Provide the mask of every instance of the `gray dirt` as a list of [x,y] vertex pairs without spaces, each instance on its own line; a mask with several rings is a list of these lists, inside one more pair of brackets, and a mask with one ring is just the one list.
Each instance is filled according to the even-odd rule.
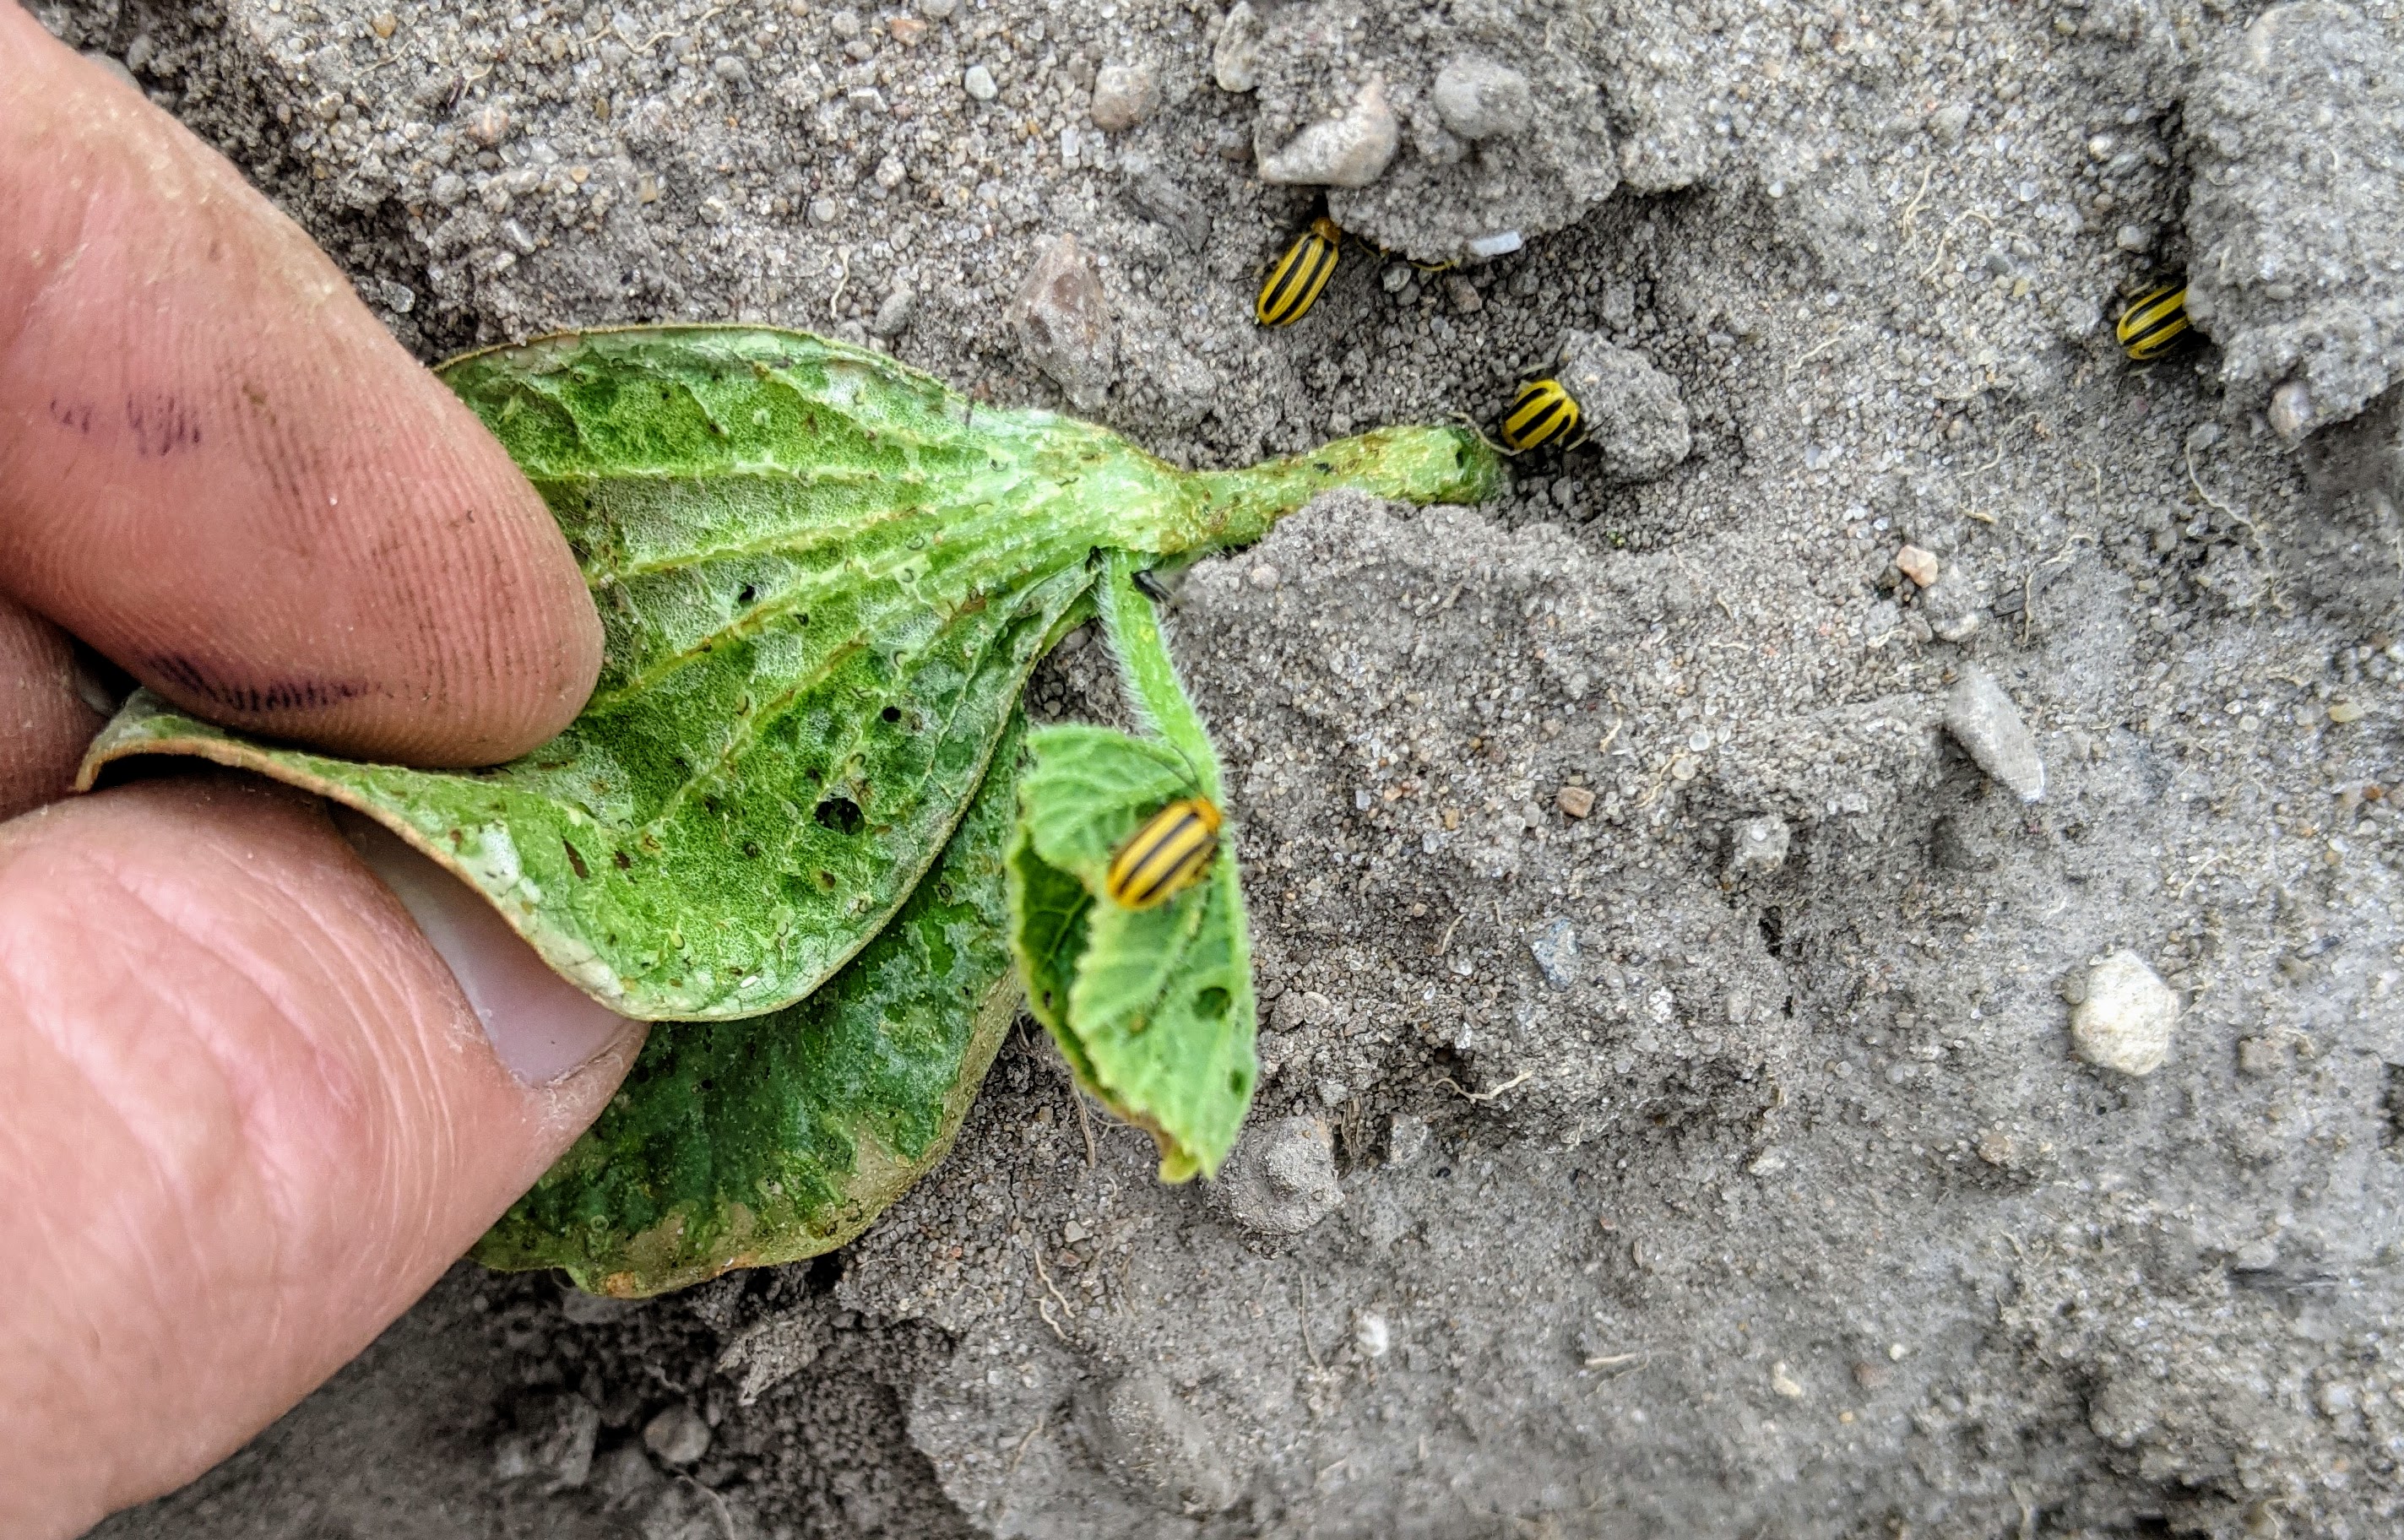
[[[332,1384],[194,1487],[105,1526],[109,1536],[1834,1536],[2378,1535],[2397,1533],[2404,1451],[2404,1027],[2398,672],[2398,87],[2404,11],[2201,1],[1459,0],[1444,5],[918,0],[915,12],[812,3],[100,0],[36,7],[75,45],[112,58],[305,224],[420,354],[598,322],[745,317],[867,338],[991,399],[1086,409],[1181,464],[1230,465],[1391,420],[1491,419],[1563,343],[1630,352],[1677,390],[1596,415],[1652,435],[1529,456],[1508,498],[1474,511],[1325,499],[1251,551],[1195,568],[1173,607],[1181,657],[1227,756],[1257,927],[1265,1076],[1251,1136],[1223,1192],[1156,1185],[1147,1139],[1080,1108],[1049,1048],[1014,1038],[947,1164],[844,1254],[627,1308],[462,1267]],[[2126,947],[2177,997],[2169,1062],[2140,1077],[2075,1057],[2069,1022],[2093,960]],[[1250,318],[1260,273],[1321,203],[1261,168],[1346,177],[1327,199],[1359,239],[1304,322],[1264,332]],[[2192,259],[2202,343],[2132,367],[2109,318]],[[1113,709],[1104,651],[1073,637],[1033,693],[1045,716]],[[1032,332],[1020,300],[1041,253],[1069,236],[1088,271],[1050,286],[1104,308]],[[1982,670],[1967,748],[1946,722]]]

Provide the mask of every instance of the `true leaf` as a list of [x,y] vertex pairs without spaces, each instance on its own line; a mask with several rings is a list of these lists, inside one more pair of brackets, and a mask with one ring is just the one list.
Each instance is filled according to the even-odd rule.
[[1257,1080],[1254,1001],[1233,823],[1222,825],[1219,851],[1204,880],[1151,909],[1126,908],[1110,898],[1106,875],[1113,855],[1165,804],[1192,795],[1220,800],[1220,774],[1209,738],[1179,683],[1149,603],[1131,586],[1132,564],[1114,556],[1099,602],[1139,712],[1160,735],[1146,738],[1086,724],[1044,729],[1030,735],[1031,765],[1020,779],[1020,820],[1007,858],[1012,936],[1034,1014],[1053,1034],[1082,1085],[1118,1114],[1153,1133],[1165,1181],[1214,1172],[1235,1141]]
[[126,755],[180,751],[249,767],[360,808],[480,889],[554,967],[622,1014],[652,1018],[730,1018],[777,1009],[807,995],[879,931],[936,856],[978,782],[1029,670],[1095,586],[1097,553],[1125,553],[1139,567],[1253,539],[1316,492],[1345,484],[1411,501],[1475,500],[1499,483],[1499,465],[1474,434],[1451,428],[1389,428],[1239,472],[1181,472],[1101,428],[1041,412],[991,410],[888,357],[804,334],[740,328],[670,328],[569,336],[461,358],[441,371],[536,483],[580,561],[607,630],[604,675],[585,712],[553,742],[506,766],[465,773],[360,764],[241,739],[139,694],[92,748],[84,777]]
[[1024,724],[1013,719],[982,788],[934,866],[886,928],[824,986],[796,1007],[736,1022],[680,1024],[655,1029],[621,1090],[595,1124],[482,1239],[474,1255],[496,1268],[564,1267],[580,1288],[613,1295],[647,1295],[702,1281],[730,1268],[794,1261],[846,1244],[946,1150],[1013,1017],[1020,996],[1006,939],[1002,858],[1013,814]]

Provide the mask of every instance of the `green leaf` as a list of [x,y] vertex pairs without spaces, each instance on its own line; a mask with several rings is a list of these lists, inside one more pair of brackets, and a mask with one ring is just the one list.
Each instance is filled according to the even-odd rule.
[[139,693],[92,747],[83,777],[133,753],[188,753],[255,769],[361,809],[478,888],[553,967],[623,1015],[719,1020],[778,1009],[808,995],[882,929],[936,857],[980,779],[1030,669],[1094,592],[1097,553],[1121,553],[1131,569],[1251,540],[1317,492],[1346,484],[1409,501],[1476,500],[1500,484],[1500,464],[1474,434],[1452,428],[1389,428],[1243,471],[1181,472],[1103,429],[1042,412],[989,410],[886,357],[804,334],[739,328],[664,328],[567,336],[457,359],[441,371],[536,483],[580,560],[607,630],[603,677],[584,713],[554,741],[507,766],[460,773],[360,764],[241,739]]
[[794,1261],[844,1245],[943,1155],[1008,1028],[1020,997],[1006,940],[1003,854],[1013,818],[1024,722],[1013,717],[987,778],[935,866],[886,929],[826,985],[797,1007],[747,1020],[658,1029],[602,1117],[487,1235],[475,1256],[495,1268],[564,1267],[581,1289],[616,1295],[643,1295],[696,1282],[731,1268]]
[[1033,1013],[1052,1033],[1083,1085],[1119,1115],[1154,1134],[1164,1181],[1213,1173],[1235,1141],[1258,1078],[1249,945],[1232,824],[1222,826],[1218,854],[1206,879],[1152,909],[1125,909],[1107,896],[1111,857],[1164,805],[1197,793],[1219,801],[1220,770],[1206,733],[1178,681],[1150,605],[1131,585],[1131,565],[1115,559],[1100,604],[1140,711],[1163,735],[1145,738],[1085,724],[1040,730],[1029,736],[1033,763],[1020,780],[1020,819],[1008,856],[1011,934]]

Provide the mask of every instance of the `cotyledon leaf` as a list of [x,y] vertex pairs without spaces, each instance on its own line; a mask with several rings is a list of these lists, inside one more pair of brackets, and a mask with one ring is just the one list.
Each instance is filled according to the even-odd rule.
[[180,751],[252,768],[356,806],[480,889],[552,966],[623,1015],[719,1020],[779,1009],[807,995],[878,932],[934,859],[979,780],[1029,671],[1096,582],[1097,553],[1125,552],[1145,566],[1251,539],[1319,491],[1348,484],[1405,501],[1476,501],[1500,484],[1500,463],[1471,431],[1391,427],[1240,471],[1182,472],[1104,429],[1040,411],[994,411],[887,357],[803,333],[702,326],[582,333],[465,357],[440,371],[534,481],[577,553],[605,623],[605,669],[588,707],[558,738],[509,765],[464,773],[356,763],[242,739],[138,694],[92,746],[83,777],[127,755]]
[[1020,997],[1004,928],[1003,853],[1013,816],[1025,724],[1013,714],[982,787],[933,867],[883,931],[825,985],[799,1005],[745,1021],[681,1024],[654,1030],[624,1084],[598,1120],[482,1240],[474,1256],[494,1268],[563,1267],[588,1293],[643,1295],[703,1281],[731,1268],[795,1261],[846,1244],[944,1154],[1006,1031]]

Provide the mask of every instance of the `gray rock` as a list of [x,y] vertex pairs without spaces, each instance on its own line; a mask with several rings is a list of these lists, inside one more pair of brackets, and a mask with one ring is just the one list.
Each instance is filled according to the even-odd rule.
[[1400,145],[1400,124],[1388,102],[1383,81],[1374,79],[1363,88],[1344,115],[1312,123],[1300,131],[1280,148],[1259,159],[1258,174],[1263,181],[1274,184],[1363,188],[1376,181],[1391,161]]
[[691,1406],[678,1402],[662,1410],[648,1421],[642,1430],[643,1442],[659,1460],[672,1466],[688,1466],[699,1461],[707,1450],[712,1437],[708,1424]]
[[1161,225],[1187,252],[1199,252],[1207,246],[1213,222],[1208,207],[1156,164],[1144,161],[1126,164],[1123,192],[1129,204],[1146,217]]
[[998,83],[987,66],[981,63],[969,66],[964,72],[962,78],[963,89],[970,97],[980,102],[992,102],[999,94]]
[[1771,875],[1782,868],[1791,848],[1792,833],[1785,819],[1775,813],[1767,813],[1739,823],[1733,832],[1728,866],[1731,876],[1744,878]]
[[1641,354],[1614,346],[1597,333],[1572,331],[1564,336],[1556,376],[1580,404],[1580,432],[1600,459],[1600,475],[1607,481],[1631,483],[1655,479],[1687,457],[1692,445],[1689,419],[1675,380],[1652,366]]
[[739,1405],[753,1406],[762,1394],[814,1364],[829,1341],[830,1332],[824,1311],[809,1305],[761,1322],[746,1330],[723,1350],[717,1362],[718,1371],[736,1379]]
[[916,297],[915,292],[907,284],[897,284],[883,301],[869,326],[870,334],[881,339],[889,338],[900,334],[908,325]]
[[1253,91],[1258,84],[1264,26],[1247,0],[1239,0],[1227,14],[1212,55],[1213,81],[1223,91],[1237,93]]
[[2356,416],[2309,437],[2299,455],[2314,496],[2288,533],[2281,566],[2312,599],[2346,619],[2364,624],[2383,622],[2404,598],[2404,589],[2394,560],[2366,559],[2365,553],[2404,550],[2404,386],[2393,387]]
[[597,1407],[579,1394],[554,1396],[520,1417],[520,1430],[503,1436],[495,1447],[494,1466],[496,1477],[504,1481],[536,1478],[546,1492],[583,1487],[591,1472],[601,1417]]
[[1525,133],[1533,119],[1533,104],[1528,78],[1518,71],[1479,55],[1461,55],[1447,61],[1438,73],[1432,92],[1433,104],[1446,130],[1463,140],[1475,141]]
[[2176,996],[2135,952],[2123,947],[2088,969],[2083,1000],[2074,1009],[2071,1023],[2072,1039],[2079,1057],[2094,1064],[2137,1077],[2148,1075],[2167,1062],[2178,1011]]
[[2006,787],[2027,804],[2041,801],[2046,790],[2046,772],[2032,735],[2013,701],[1983,668],[1967,665],[1947,705],[1945,727],[1987,775]]
[[1935,583],[1922,591],[1917,606],[1936,637],[1957,644],[1967,640],[1982,625],[1986,608],[1969,573],[1958,565],[1948,563]]
[[1293,1115],[1248,1129],[1223,1167],[1211,1191],[1212,1200],[1240,1226],[1262,1236],[1291,1236],[1308,1230],[1343,1204],[1345,1197],[1335,1169],[1331,1131],[1322,1121],[1307,1115]]
[[2187,97],[2186,124],[2193,169],[2187,217],[2191,250],[2187,307],[2198,327],[2220,345],[2222,381],[2232,404],[2259,410],[2276,388],[2293,380],[2308,387],[2309,411],[2285,413],[2298,431],[2345,419],[2387,388],[2404,368],[2404,178],[2397,175],[2395,146],[2404,142],[2404,65],[2385,26],[2344,6],[2312,1],[2270,8],[2241,34],[2226,34]]
[[1165,1511],[1195,1517],[1217,1513],[1232,1505],[1241,1491],[1239,1483],[1201,1417],[1159,1375],[1148,1369],[1137,1369],[1118,1377],[1080,1400],[1080,1428],[1099,1462],[1131,1492]]
[[1020,346],[1029,361],[1058,385],[1079,409],[1091,411],[1103,403],[1115,374],[1116,338],[1107,297],[1099,278],[1072,236],[1065,234],[1044,245],[1019,292],[1012,318]]
[[1574,986],[1579,976],[1579,961],[1574,930],[1567,917],[1557,917],[1530,940],[1530,950],[1547,983],[1558,989]]
[[1430,1126],[1422,1119],[1410,1113],[1395,1113],[1390,1120],[1387,1165],[1398,1169],[1406,1169],[1416,1164],[1427,1149],[1431,1137]]
[[1096,127],[1109,133],[1119,133],[1137,126],[1150,118],[1159,105],[1160,94],[1154,71],[1148,63],[1104,64],[1096,77],[1088,115]]

